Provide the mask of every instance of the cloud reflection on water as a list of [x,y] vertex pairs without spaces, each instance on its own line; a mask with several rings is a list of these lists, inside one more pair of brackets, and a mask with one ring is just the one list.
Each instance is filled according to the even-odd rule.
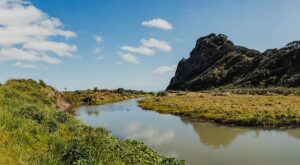
[[140,122],[132,122],[127,125],[125,129],[126,138],[131,139],[141,139],[150,145],[158,146],[169,143],[169,142],[173,140],[175,136],[175,131],[173,130],[167,130],[163,132],[162,132],[157,128],[153,127],[143,128]]

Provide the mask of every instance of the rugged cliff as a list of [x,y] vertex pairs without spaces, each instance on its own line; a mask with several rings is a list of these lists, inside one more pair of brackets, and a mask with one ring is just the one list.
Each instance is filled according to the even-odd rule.
[[230,87],[271,87],[275,86],[294,87],[300,86],[300,41],[295,41],[280,49],[269,49],[262,53],[256,50],[250,49],[240,46],[236,46],[229,40],[228,40],[226,35],[220,34],[211,34],[197,40],[195,48],[191,51],[189,59],[182,59],[179,63],[175,74],[166,90],[189,90],[196,91],[225,86]]

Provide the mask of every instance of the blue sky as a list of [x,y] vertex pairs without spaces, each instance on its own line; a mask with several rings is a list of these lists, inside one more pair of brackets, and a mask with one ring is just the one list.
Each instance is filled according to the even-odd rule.
[[[211,33],[224,33],[236,44],[263,51],[268,48],[282,47],[288,42],[300,39],[300,23],[299,19],[300,13],[300,1],[296,0],[202,0],[132,0],[128,1],[120,0],[37,0],[28,1],[14,0],[12,7],[6,4],[13,0],[0,0],[0,7],[7,10],[7,14],[0,11],[0,83],[12,78],[25,78],[42,79],[56,88],[61,90],[65,87],[72,90],[97,87],[111,89],[121,87],[125,88],[149,90],[161,90],[165,89],[174,73],[175,68],[179,60],[188,57],[198,38]],[[51,34],[44,36],[35,33],[34,42],[31,37],[25,41],[11,41],[14,43],[8,44],[8,40],[23,36],[15,31],[13,37],[1,40],[7,29],[19,28],[21,34],[29,23],[23,20],[35,20],[29,25],[36,24],[35,13],[44,20],[51,20],[55,26]],[[12,24],[8,12],[17,13],[19,8],[23,8],[25,12],[30,13],[27,18],[16,18]],[[25,51],[27,58],[15,55],[16,48]],[[55,25],[54,18],[59,19],[61,25]],[[48,29],[48,24],[43,24],[43,28]],[[54,59],[44,59],[45,55]],[[32,6],[37,10],[28,10]],[[166,22],[155,22],[154,19],[158,20]],[[153,51],[150,55],[146,51]],[[33,53],[32,57],[27,53]],[[38,15],[43,12],[43,16]],[[20,24],[16,24],[19,20]]]

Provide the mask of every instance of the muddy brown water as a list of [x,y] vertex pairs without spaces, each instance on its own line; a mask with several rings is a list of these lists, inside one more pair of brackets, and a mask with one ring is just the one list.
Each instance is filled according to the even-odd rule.
[[194,122],[175,116],[162,114],[152,111],[144,110],[139,107],[136,99],[116,103],[98,106],[83,106],[77,109],[77,118],[89,125],[95,127],[104,127],[110,130],[114,136],[124,139],[133,139],[142,141],[154,150],[165,156],[186,160],[186,162],[192,165],[285,165],[300,165],[300,129],[276,130],[268,130],[239,127],[229,127],[210,123]]

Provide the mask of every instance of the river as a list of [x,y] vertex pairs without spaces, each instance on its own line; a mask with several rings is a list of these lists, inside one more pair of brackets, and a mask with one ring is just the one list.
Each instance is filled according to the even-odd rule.
[[95,127],[104,127],[110,130],[114,136],[123,139],[134,139],[142,141],[154,150],[166,156],[184,160],[191,165],[284,165],[300,165],[300,129],[276,130],[268,130],[240,127],[229,127],[212,123],[194,122],[175,116],[162,114],[152,111],[144,110],[139,107],[136,99],[121,102],[97,106],[81,106],[77,111],[77,118],[89,125]]

